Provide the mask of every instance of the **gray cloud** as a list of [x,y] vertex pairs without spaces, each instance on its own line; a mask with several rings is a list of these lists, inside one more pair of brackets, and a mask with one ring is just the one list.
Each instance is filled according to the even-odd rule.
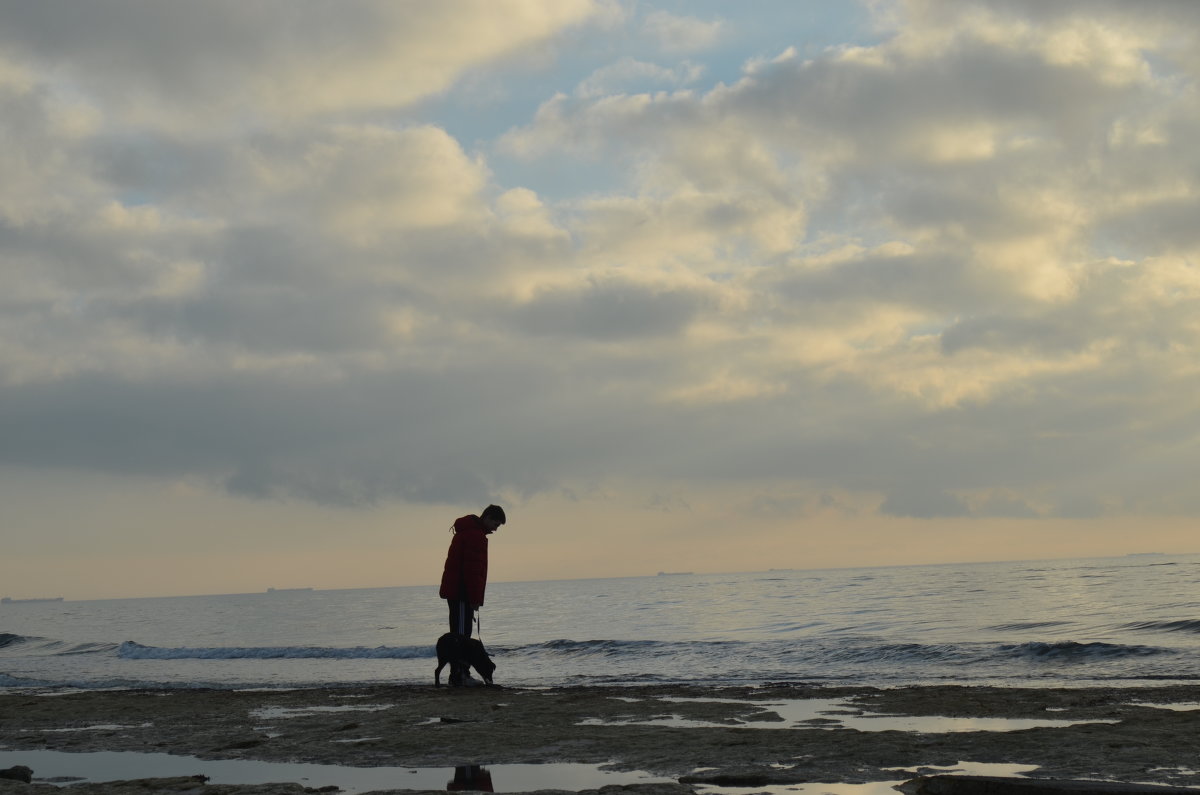
[[431,5],[352,0],[334,9],[320,2],[267,0],[250,4],[221,0],[202,6],[166,6],[144,0],[100,0],[82,5],[56,0],[36,4],[6,3],[0,28],[0,46],[47,69],[61,71],[108,112],[136,122],[187,128],[190,123],[243,126],[281,115],[289,118],[313,113],[358,112],[402,107],[447,89],[465,71],[545,39],[598,13],[591,0],[567,0],[553,4],[459,0]]
[[882,512],[889,515],[901,517],[931,518],[966,517],[971,513],[966,505],[955,496],[943,492],[923,493],[905,492],[887,497],[881,508]]
[[579,289],[551,289],[538,295],[517,310],[514,317],[517,327],[528,333],[542,335],[562,335],[587,339],[615,341],[678,335],[707,302],[703,296],[681,289],[662,289],[626,282],[608,280],[589,284]]
[[999,349],[1032,349],[1044,352],[1078,351],[1087,345],[1091,331],[1071,323],[1069,318],[1021,318],[1009,316],[978,316],[962,320],[947,328],[941,335],[941,348],[946,354],[951,355],[974,348]]
[[827,316],[846,311],[846,305],[869,308],[878,303],[893,303],[942,312],[967,312],[991,305],[1004,295],[997,295],[997,284],[980,275],[958,252],[896,253],[873,252],[823,267],[799,266],[786,269],[776,269],[764,274],[764,285],[776,296],[803,305],[805,312],[815,312]]

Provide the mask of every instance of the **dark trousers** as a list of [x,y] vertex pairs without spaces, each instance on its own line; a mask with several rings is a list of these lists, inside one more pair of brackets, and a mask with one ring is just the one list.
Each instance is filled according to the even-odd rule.
[[467,637],[471,637],[475,611],[467,601],[447,599],[449,611],[449,626],[450,632],[459,634]]

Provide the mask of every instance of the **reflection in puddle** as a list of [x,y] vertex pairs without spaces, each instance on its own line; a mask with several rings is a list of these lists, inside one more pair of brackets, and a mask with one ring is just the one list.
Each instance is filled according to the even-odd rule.
[[277,763],[242,760],[209,760],[158,753],[116,752],[71,753],[54,751],[18,751],[0,750],[0,769],[24,764],[34,770],[35,782],[51,779],[98,782],[120,780],[205,775],[211,784],[258,784],[293,782],[312,788],[335,786],[347,794],[383,789],[441,790],[471,790],[495,792],[524,792],[543,789],[579,790],[595,789],[612,784],[659,783],[673,780],[638,772],[601,770],[599,765],[579,764],[519,764],[449,768],[378,767],[363,768],[302,763]]
[[446,786],[447,791],[470,791],[495,792],[490,772],[486,768],[476,765],[460,766],[455,768],[454,777]]
[[934,716],[899,716],[871,714],[850,703],[835,699],[803,699],[765,702],[730,699],[663,697],[661,701],[671,703],[726,703],[761,707],[778,715],[782,721],[741,720],[734,724],[685,718],[677,715],[662,718],[618,720],[584,719],[579,725],[647,725],[683,728],[717,728],[735,725],[742,728],[768,729],[818,728],[831,730],[847,728],[864,732],[897,731],[924,733],[951,733],[980,731],[999,732],[1015,731],[1032,728],[1061,727],[1099,723],[1117,723],[1117,720],[1089,720],[1081,721],[1043,718],[1025,719],[999,718],[957,718]]

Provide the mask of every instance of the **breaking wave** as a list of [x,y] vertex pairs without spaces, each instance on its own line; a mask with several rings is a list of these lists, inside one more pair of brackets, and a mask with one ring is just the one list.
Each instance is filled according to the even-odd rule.
[[20,635],[9,633],[0,633],[0,648],[3,648],[20,644],[28,640],[28,638]]
[[1001,650],[1009,652],[1015,656],[1031,660],[1053,660],[1067,662],[1085,662],[1103,659],[1114,659],[1136,657],[1143,657],[1175,653],[1171,650],[1144,646],[1135,646],[1097,642],[1082,643],[1070,641],[1060,642],[1033,642],[1001,646]]

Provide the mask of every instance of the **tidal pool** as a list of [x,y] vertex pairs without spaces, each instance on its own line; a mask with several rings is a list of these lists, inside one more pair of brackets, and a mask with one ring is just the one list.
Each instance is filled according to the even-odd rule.
[[[907,775],[901,779],[858,784],[840,783],[815,783],[795,784],[761,787],[720,787],[705,785],[696,786],[697,791],[706,795],[789,795],[796,792],[805,795],[897,795],[896,787],[909,779]],[[963,761],[950,766],[917,766],[912,769],[922,775],[936,775],[955,774],[960,775],[1017,777],[1036,770],[1038,766],[1028,765]]]
[[423,789],[488,790],[500,793],[545,789],[584,790],[614,784],[652,783],[674,781],[642,772],[608,771],[592,764],[540,764],[466,765],[450,768],[392,767],[357,767],[300,763],[281,763],[240,760],[204,760],[193,757],[156,753],[120,752],[97,752],[75,753],[42,750],[26,751],[0,750],[0,770],[20,764],[33,769],[35,782],[62,784],[203,775],[213,784],[237,784],[298,783],[313,789],[333,785],[350,794],[382,789]]
[[[1083,721],[1043,718],[1022,719],[1006,718],[962,718],[931,716],[905,716],[872,714],[851,703],[835,699],[803,699],[779,701],[759,701],[673,697],[657,699],[667,703],[730,703],[760,707],[779,716],[781,721],[741,721],[738,726],[763,730],[805,728],[837,729],[848,728],[865,732],[888,731],[904,731],[922,733],[946,733],[984,731],[1003,732],[1046,727],[1062,727],[1094,723],[1116,723],[1116,720],[1089,720]],[[650,725],[683,728],[704,728],[727,727],[731,724],[692,719],[676,715],[651,719],[607,720],[593,718],[580,721],[580,725]]]

